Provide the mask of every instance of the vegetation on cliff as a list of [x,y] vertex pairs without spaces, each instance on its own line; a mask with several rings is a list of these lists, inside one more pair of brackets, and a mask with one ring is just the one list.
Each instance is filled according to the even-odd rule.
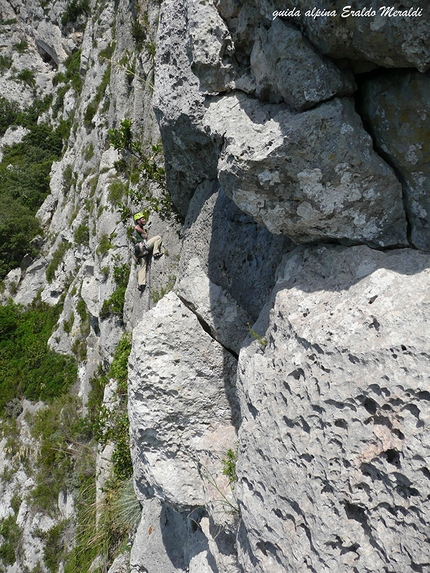
[[54,130],[48,123],[37,123],[39,115],[51,104],[51,98],[36,101],[28,110],[21,111],[18,105],[1,97],[0,102],[0,134],[4,133],[9,126],[22,126],[28,130],[20,142],[2,148],[3,155],[0,165],[0,279],[5,277],[10,270],[19,266],[25,254],[35,255],[35,249],[29,243],[41,231],[40,225],[35,216],[37,210],[49,192],[49,185],[52,162],[58,159],[61,155],[63,144],[63,138],[60,127]]
[[24,397],[33,401],[49,401],[67,391],[76,379],[77,367],[72,359],[49,350],[48,341],[57,322],[61,310],[60,305],[52,306],[37,299],[30,305],[26,307],[9,302],[6,306],[0,306],[0,412],[4,411],[5,407],[11,400]]

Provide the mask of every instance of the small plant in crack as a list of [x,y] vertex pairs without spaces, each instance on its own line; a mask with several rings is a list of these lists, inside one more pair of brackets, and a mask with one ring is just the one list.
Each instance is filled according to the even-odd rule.
[[258,341],[263,347],[267,346],[268,342],[268,341],[267,337],[263,337],[253,330],[253,329],[248,322],[247,325],[250,333],[252,337]]
[[237,453],[237,449],[229,448],[226,453],[226,457],[222,459],[223,470],[222,473],[228,478],[230,487],[233,491],[237,478],[236,471]]

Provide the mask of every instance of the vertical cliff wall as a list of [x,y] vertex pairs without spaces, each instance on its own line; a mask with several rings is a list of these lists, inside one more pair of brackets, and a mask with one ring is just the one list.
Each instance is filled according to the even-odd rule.
[[[426,134],[429,56],[425,17],[385,17],[377,11],[371,18],[307,18],[305,4],[295,3],[301,17],[274,18],[273,12],[294,8],[283,3],[164,1],[160,17],[154,103],[165,151],[167,179],[173,198],[186,220],[176,294],[160,301],[148,318],[152,334],[147,342],[142,328],[135,331],[134,353],[130,362],[132,430],[139,481],[145,495],[160,498],[160,535],[170,558],[177,543],[162,516],[167,506],[184,515],[205,505],[211,529],[200,520],[208,545],[191,551],[193,537],[180,522],[175,525],[183,547],[180,558],[157,564],[154,552],[134,550],[135,571],[250,571],[360,571],[425,570],[428,565],[427,519],[428,471],[426,352],[428,329],[425,286],[428,275]],[[200,467],[219,475],[222,448],[235,447],[232,431],[226,424],[222,433],[228,444],[216,436],[222,424],[212,410],[216,385],[203,365],[217,371],[205,349],[210,336],[238,359],[236,383],[232,388],[229,367],[223,376],[227,398],[233,387],[240,404],[231,421],[238,439],[237,482],[233,493],[238,512],[237,561],[227,568],[210,537],[219,532],[210,505],[193,480],[192,497],[185,485]],[[154,520],[145,519],[139,547],[149,542]],[[206,332],[186,327],[190,309]],[[201,411],[209,411],[210,426],[201,430]],[[218,471],[202,444],[202,438],[218,459]],[[160,409],[152,405],[159,391],[166,397]],[[173,322],[180,341],[169,333]],[[188,478],[177,481],[185,466]],[[330,7],[342,11],[340,2]]]
[[[86,399],[91,379],[101,365],[107,368],[124,330],[132,333],[128,388],[128,408],[135,491],[143,512],[129,552],[110,565],[110,572],[189,573],[316,571],[425,571],[429,568],[428,525],[429,470],[428,405],[428,187],[429,15],[383,17],[373,1],[374,17],[307,17],[305,2],[217,0],[179,0],[95,3],[73,23],[60,19],[70,5],[11,4],[3,0],[1,6],[11,52],[20,33],[31,47],[38,93],[53,94],[54,105],[45,113],[50,121],[70,120],[72,129],[62,159],[52,166],[51,191],[38,214],[45,231],[40,255],[6,277],[4,298],[27,304],[38,294],[51,305],[62,299],[63,309],[50,347],[79,357],[79,395]],[[164,257],[150,261],[147,290],[139,293],[129,240],[130,214],[149,207],[151,235],[163,235]],[[146,159],[162,164],[157,145],[162,143],[167,186],[134,171],[130,149],[114,149],[108,134],[126,118],[132,119],[132,139],[140,142]],[[67,88],[66,58],[80,49],[81,90]],[[29,533],[18,566],[36,567],[31,537],[33,513],[20,516]],[[12,71],[0,77],[12,100],[20,97]],[[120,272],[126,273],[127,288],[119,312],[115,305]],[[100,487],[107,475],[102,457],[109,457],[109,444],[99,457]],[[343,3],[333,2],[323,8],[342,12]],[[296,16],[283,17],[274,14],[296,8]],[[3,515],[12,513],[9,489]],[[4,137],[20,137],[19,130],[10,130]],[[24,91],[23,101],[31,101],[32,93]]]

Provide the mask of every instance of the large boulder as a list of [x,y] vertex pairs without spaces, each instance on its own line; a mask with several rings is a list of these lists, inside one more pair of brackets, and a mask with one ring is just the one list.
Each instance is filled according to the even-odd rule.
[[64,48],[64,43],[61,31],[59,27],[51,22],[44,20],[38,26],[36,34],[36,43],[39,49],[49,55],[57,66],[67,58],[67,53]]
[[242,422],[239,435],[238,494],[243,524],[240,534],[239,556],[244,570],[255,573],[355,571],[359,573],[374,571],[424,571],[428,563],[428,515],[430,508],[430,486],[428,466],[430,451],[428,404],[430,400],[428,350],[430,327],[428,288],[430,256],[411,250],[377,252],[363,246],[350,248],[321,246],[312,248],[300,247],[281,264],[275,296],[253,328],[256,341],[250,337],[240,354],[238,369],[238,388],[241,404]]
[[272,233],[285,234],[297,243],[335,240],[347,243],[363,242],[376,247],[406,245],[406,220],[402,202],[402,188],[393,171],[372,149],[372,141],[349,99],[335,99],[301,114],[294,113],[282,106],[264,105],[245,96],[232,95],[218,99],[209,105],[204,119],[206,129],[217,135],[223,135],[224,143],[218,165],[219,179],[224,190],[243,211],[251,215]]
[[238,412],[234,382],[236,359],[201,328],[195,315],[171,292],[160,301],[157,306],[146,314],[145,319],[134,331],[132,352],[130,357],[129,388],[129,409],[135,477],[141,491],[154,493],[177,509],[191,509],[207,502],[217,495],[216,488],[225,488],[221,459],[229,448],[234,446]]
[[412,71],[401,70],[396,72],[391,71],[368,80],[363,85],[363,113],[369,124],[381,154],[389,158],[390,163],[397,169],[400,175],[405,195],[405,204],[411,229],[411,241],[417,248],[430,250],[429,220],[430,212],[430,80],[427,75]]
[[[133,332],[133,345],[129,363],[129,412],[132,454],[137,491],[144,508],[143,536],[150,526],[155,533],[145,551],[133,552],[132,559],[144,564],[147,571],[157,573],[166,569],[153,563],[152,542],[160,544],[163,538],[165,550],[174,563],[174,571],[210,571],[209,562],[216,562],[221,569],[231,566],[233,572],[236,558],[234,533],[237,511],[227,478],[223,473],[223,461],[228,450],[236,448],[236,429],[239,414],[235,388],[236,359],[200,327],[197,317],[171,292],[146,314],[145,319]],[[204,529],[204,535],[196,533],[196,525]],[[157,508],[157,520],[154,525],[153,512]],[[159,559],[168,563],[162,554]]]

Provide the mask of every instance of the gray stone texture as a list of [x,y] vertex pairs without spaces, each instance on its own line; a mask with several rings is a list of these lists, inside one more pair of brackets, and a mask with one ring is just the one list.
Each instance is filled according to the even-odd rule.
[[251,67],[257,83],[256,94],[260,100],[274,102],[283,101],[300,111],[310,108],[321,102],[329,99],[336,95],[353,95],[355,84],[351,77],[343,73],[329,60],[322,57],[296,27],[288,23],[284,23],[279,19],[275,19],[268,31],[260,28],[250,56]]
[[251,321],[250,317],[237,303],[232,296],[221,287],[212,282],[202,269],[199,259],[196,257],[191,259],[177,287],[177,291],[182,301],[207,325],[212,336],[224,346],[238,354],[242,343],[248,332],[247,325]]
[[322,104],[315,109],[299,114],[294,113],[282,107],[263,105],[244,96],[233,95],[218,99],[209,106],[205,119],[206,129],[224,136],[224,144],[218,165],[219,179],[224,190],[242,210],[251,215],[273,233],[282,233],[299,243],[333,240],[348,242],[362,242],[379,247],[406,244],[406,220],[403,208],[401,186],[391,168],[373,151],[371,138],[365,131],[351,101],[345,98]]
[[[347,58],[354,60],[369,61],[384,67],[413,67],[423,72],[430,68],[430,43],[428,31],[428,4],[415,0],[405,3],[386,3],[375,0],[364,3],[349,3],[342,0],[333,0],[322,3],[311,4],[305,0],[286,2],[282,0],[266,3],[266,16],[270,18],[272,9],[283,10],[295,7],[301,10],[301,17],[291,19],[302,28],[305,34],[321,53],[336,59]],[[391,7],[397,10],[405,10],[422,8],[422,16],[383,16],[380,10],[383,6]],[[338,17],[306,17],[305,12],[313,7],[328,11],[336,10]],[[350,6],[350,12],[372,9],[376,12],[376,16],[355,16],[341,17],[345,6]]]
[[428,338],[430,334],[430,318],[428,304],[429,257],[416,251],[404,250],[381,253],[363,246],[350,248],[322,246],[311,248],[300,247],[285,259],[280,268],[274,297],[253,328],[268,345],[249,338],[241,351],[238,368],[238,385],[242,417],[238,469],[238,495],[242,519],[239,555],[244,570],[256,573],[358,571],[425,571],[428,566],[428,521],[430,482],[427,462],[430,454],[428,402]]
[[[190,39],[187,16],[188,3],[183,0],[167,0],[162,4],[157,42],[157,72],[155,76],[154,95],[154,108],[160,128],[165,156],[167,157],[166,168],[167,183],[177,207],[184,217],[187,213],[189,202],[196,188],[204,178],[216,175],[216,166],[217,158],[213,141],[200,129],[200,120],[204,111],[204,94],[200,90],[199,80],[191,70],[192,56],[189,52]],[[214,42],[218,45],[218,38],[214,37]],[[193,45],[199,44],[195,38]]]
[[[186,571],[190,573],[212,573],[217,570],[232,573],[238,572],[234,557],[232,557],[232,532],[218,529],[215,543],[210,530],[210,523],[202,507],[191,512],[180,512],[176,511],[156,498],[152,498],[143,502],[142,519],[137,532],[130,559],[130,573],[140,573],[144,571],[155,573],[173,573]],[[217,560],[213,554],[213,546],[216,542],[223,549],[217,552]],[[228,544],[224,543],[228,538]]]
[[[149,499],[156,497],[163,501],[162,514],[176,520],[167,527],[162,518],[157,528],[158,534],[165,536],[164,548],[171,560],[170,551],[179,552],[176,570],[185,571],[191,565],[192,557],[205,551],[205,546],[212,545],[211,560],[221,565],[226,561],[232,566],[235,561],[234,540],[235,502],[227,479],[222,473],[222,460],[229,448],[235,448],[238,411],[235,388],[236,359],[201,328],[195,316],[172,291],[146,314],[144,323],[134,329],[132,351],[129,361],[129,412],[134,472],[138,494],[145,511]],[[210,526],[205,537],[190,534],[193,530],[192,520],[197,524],[203,516],[209,517]],[[151,573],[170,570],[152,563],[151,567],[145,565]],[[151,560],[151,545],[136,559]],[[189,549],[181,551],[180,537]],[[201,571],[211,571],[206,565]],[[166,558],[161,554],[159,558],[162,562]],[[197,562],[205,561],[202,555]]]
[[135,328],[130,365],[129,411],[133,444],[135,477],[138,482],[177,508],[190,509],[206,502],[206,487],[213,488],[211,483],[205,484],[200,475],[201,465],[215,478],[222,481],[220,457],[233,445],[238,413],[234,387],[235,359],[208,334],[201,329],[195,315],[187,309],[172,291],[146,314],[145,322]]
[[221,17],[211,2],[202,2],[198,0],[188,0],[186,8],[187,25],[189,32],[188,54],[191,64],[191,69],[199,81],[200,91],[208,94],[222,92],[232,87],[235,73],[233,62],[230,56],[233,55],[234,50],[229,30]]
[[411,241],[416,248],[430,250],[429,218],[430,212],[430,80],[428,76],[419,72],[402,70],[397,72],[391,71],[368,80],[364,83],[362,109],[380,152],[397,170],[403,185],[410,229]]
[[[67,150],[51,171],[51,193],[38,213],[46,234],[40,256],[8,274],[2,299],[29,304],[37,294],[52,305],[62,300],[63,309],[49,347],[69,355],[78,342],[88,351],[79,364],[79,395],[86,399],[91,378],[102,364],[106,371],[125,328],[134,332],[130,362],[129,409],[135,488],[143,510],[140,528],[131,543],[131,573],[283,573],[287,572],[425,573],[428,569],[429,458],[428,425],[428,256],[407,246],[428,249],[428,81],[429,45],[428,18],[273,19],[272,10],[293,8],[293,2],[279,0],[149,0],[133,6],[123,1],[93,6],[83,34],[61,26],[65,0],[42,7],[38,0],[0,0],[1,19],[18,21],[2,27],[2,55],[12,58],[13,68],[0,74],[0,93],[25,105],[34,101],[34,89],[16,81],[14,74],[28,68],[35,72],[36,96],[52,95],[55,103],[65,84],[53,85],[54,68],[65,73],[64,56],[82,47],[82,93],[68,90],[56,122],[74,117]],[[185,222],[180,232],[176,222],[151,214],[151,235],[162,234],[167,254],[150,264],[147,292],[138,294],[124,212],[146,207],[124,195],[121,211],[109,195],[110,183],[118,176],[114,166],[120,155],[109,144],[107,131],[126,117],[133,119],[133,133],[147,151],[162,138],[168,189]],[[25,500],[16,519],[25,534],[14,570],[37,568],[45,546],[36,531],[47,532],[57,521],[33,512]],[[99,317],[103,304],[115,292],[114,267],[131,263],[123,316]],[[1,518],[11,515],[13,494],[27,495],[34,485],[22,463],[10,482],[1,479]],[[236,447],[239,434],[238,480],[233,491],[222,471],[227,449]],[[45,272],[59,244],[71,244],[48,285]],[[58,507],[62,518],[73,519],[73,495],[68,490]],[[100,85],[108,66],[104,51],[112,43],[110,82],[100,100]],[[129,569],[127,553],[112,562],[111,573]],[[76,244],[75,231],[88,224],[89,244]],[[364,89],[357,93],[350,72],[373,70],[373,74],[355,78]],[[98,460],[99,479],[107,479],[110,462]],[[7,469],[6,440],[0,441],[0,463]],[[145,32],[143,47],[137,50],[135,31]],[[22,55],[13,47],[25,39],[29,47]],[[377,66],[410,68],[384,74]],[[97,98],[96,111],[90,122],[84,120]],[[151,183],[150,190],[160,199],[161,189]],[[297,0],[296,7],[309,9],[308,2]],[[111,444],[99,454],[110,457]],[[173,291],[156,301],[174,282]],[[50,109],[39,121],[53,116]]]
[[[200,316],[204,316],[215,336],[221,343],[237,352],[243,339],[248,332],[247,323],[255,321],[274,284],[274,274],[283,254],[295,246],[286,237],[270,234],[264,226],[257,224],[253,218],[241,211],[219,186],[217,182],[206,181],[197,190],[191,202],[184,228],[184,235],[179,272],[180,279],[176,286],[177,292]],[[227,307],[231,310],[228,314],[230,320],[226,320]],[[233,336],[230,342],[227,332],[231,332]],[[190,268],[199,269],[195,274]]]

